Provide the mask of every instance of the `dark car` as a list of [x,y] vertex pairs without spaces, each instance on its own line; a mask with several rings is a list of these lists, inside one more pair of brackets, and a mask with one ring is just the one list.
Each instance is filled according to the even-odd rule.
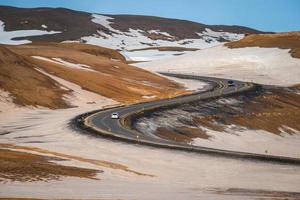
[[231,87],[235,86],[234,81],[232,80],[228,80],[227,82],[229,87]]

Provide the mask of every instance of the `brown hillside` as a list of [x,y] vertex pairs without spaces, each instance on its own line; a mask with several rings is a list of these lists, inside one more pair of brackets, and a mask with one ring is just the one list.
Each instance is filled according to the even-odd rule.
[[[62,95],[67,92],[59,88],[56,82],[37,71],[33,68],[39,68],[51,74],[76,84],[87,90],[115,100],[119,102],[128,104],[138,101],[146,101],[148,96],[156,96],[151,100],[179,95],[186,92],[181,86],[167,79],[130,65],[103,57],[80,51],[83,49],[88,49],[89,45],[81,44],[74,45],[74,50],[71,45],[66,45],[68,48],[63,48],[65,44],[49,45],[43,44],[31,45],[8,46],[2,48],[2,60],[1,68],[5,69],[0,72],[2,76],[0,78],[2,88],[16,97],[16,103],[23,105],[40,105],[52,108],[63,107],[68,106],[62,99]],[[68,67],[64,65],[34,58],[31,56],[41,56],[49,59],[60,58],[65,61],[77,64],[84,64],[90,66],[93,71],[90,71]],[[4,56],[8,51],[11,56]],[[40,87],[46,85],[47,88]],[[83,45],[83,48],[79,47]]]
[[290,52],[292,56],[296,58],[300,58],[300,32],[291,32],[287,33],[265,34],[256,34],[247,36],[244,38],[238,41],[227,43],[226,46],[230,48],[256,47],[275,48],[287,49],[291,49]]
[[39,42],[41,43],[35,43],[33,44],[34,46],[38,45],[49,46],[58,47],[76,50],[80,51],[97,56],[106,58],[118,60],[124,62],[126,62],[126,58],[121,54],[119,52],[112,49],[107,48],[94,45],[87,44],[81,43],[57,43],[51,42],[47,43]]
[[58,83],[44,75],[35,70],[33,65],[27,61],[24,57],[16,54],[4,47],[0,45],[0,89],[7,91],[14,97],[13,99],[16,104],[24,105],[43,106],[51,108],[60,108],[69,106],[61,99],[63,95],[69,93],[66,91],[61,89]]
[[76,11],[64,8],[19,8],[7,6],[0,6],[0,18],[5,24],[5,31],[22,30],[31,30],[29,29],[40,30],[42,23],[47,25],[47,30],[55,30],[63,33],[54,34],[48,37],[42,36],[34,36],[34,41],[54,41],[59,42],[67,40],[75,40],[81,38],[82,36],[86,36],[94,34],[99,30],[107,30],[99,24],[92,23],[90,14],[84,12]]
[[43,181],[58,180],[62,177],[75,177],[93,179],[97,179],[96,175],[103,171],[93,169],[83,168],[68,166],[57,164],[50,161],[59,160],[64,160],[57,157],[48,156],[44,156],[20,151],[11,150],[3,148],[0,148],[0,182],[9,181],[28,182]]

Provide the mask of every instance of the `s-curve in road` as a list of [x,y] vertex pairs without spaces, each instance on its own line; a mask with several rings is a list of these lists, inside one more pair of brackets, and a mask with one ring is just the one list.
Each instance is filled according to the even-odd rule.
[[[235,158],[258,160],[294,164],[300,164],[300,159],[286,157],[249,153],[223,150],[219,149],[209,148],[174,141],[161,138],[155,135],[139,132],[132,128],[131,124],[135,117],[143,115],[143,113],[161,109],[167,109],[185,103],[193,102],[201,100],[207,100],[214,98],[231,95],[244,92],[251,90],[255,90],[258,86],[254,84],[238,81],[234,81],[226,79],[206,77],[192,75],[165,73],[162,75],[185,79],[190,79],[208,82],[209,86],[206,91],[198,92],[169,99],[166,99],[143,103],[136,104],[92,112],[81,115],[76,118],[77,125],[81,128],[85,130],[102,136],[125,141],[135,143],[157,147],[204,153]],[[111,117],[113,113],[118,113],[119,117],[114,119]]]

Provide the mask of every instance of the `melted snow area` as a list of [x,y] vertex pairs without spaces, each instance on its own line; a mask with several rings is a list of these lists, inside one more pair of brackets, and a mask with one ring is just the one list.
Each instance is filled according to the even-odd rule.
[[221,37],[232,41],[241,39],[245,35],[225,32],[217,32],[207,29],[201,33],[196,33],[202,38],[196,39],[187,39],[176,41],[173,36],[166,32],[162,32],[159,30],[151,30],[147,33],[161,35],[165,36],[169,40],[153,40],[145,36],[145,32],[142,30],[129,29],[129,32],[122,32],[111,27],[113,23],[114,18],[102,15],[97,14],[93,14],[92,17],[93,17],[92,21],[105,27],[110,30],[112,34],[108,34],[99,31],[97,35],[82,37],[81,39],[89,44],[92,44],[106,47],[114,49],[122,50],[123,54],[132,60],[140,61],[144,61],[153,60],[185,53],[187,52],[173,51],[160,52],[156,50],[152,50],[129,52],[126,50],[145,48],[153,46],[159,47],[160,46],[169,46],[178,47],[197,48],[201,49],[215,46],[222,43],[217,40]]
[[216,131],[198,124],[193,121],[194,117],[213,115],[218,110],[224,109],[223,106],[237,110],[241,110],[243,109],[240,105],[240,100],[236,98],[222,98],[215,101],[205,102],[201,102],[191,105],[187,104],[175,109],[172,109],[154,113],[151,117],[144,117],[139,119],[136,123],[137,130],[146,134],[153,135],[159,127],[174,129],[177,127],[186,127],[195,129],[196,128],[205,132],[205,133],[211,137],[208,139],[194,138],[191,144],[197,146],[208,147],[213,148],[230,150],[242,152],[248,152],[262,154],[266,154],[266,149],[268,155],[278,155],[290,157],[299,158],[300,154],[300,131],[291,129],[287,126],[286,128],[291,130],[294,134],[289,134],[282,130],[281,134],[277,135],[263,130],[250,130],[244,127],[240,127],[233,124],[229,125],[225,125],[218,123],[217,124],[225,129],[224,131]]
[[[30,43],[32,42],[28,40],[14,40],[14,38],[30,36],[35,36],[42,35],[51,34],[62,33],[58,31],[54,31],[36,30],[25,30],[9,31],[5,31],[4,28],[5,24],[0,19],[0,44],[5,44],[16,45]],[[41,26],[43,27],[41,28],[47,28],[45,27]]]
[[144,63],[135,64],[147,70],[163,72],[183,73],[192,74],[190,73],[198,74],[202,76],[220,77],[264,84],[271,85],[288,86],[300,83],[300,59],[294,58],[289,54],[289,49],[265,48],[254,47],[231,49],[221,45],[216,47],[210,48],[180,56]]

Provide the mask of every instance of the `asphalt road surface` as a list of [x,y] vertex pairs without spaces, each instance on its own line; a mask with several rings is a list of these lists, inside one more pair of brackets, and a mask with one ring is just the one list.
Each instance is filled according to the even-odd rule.
[[[200,100],[208,100],[211,98],[216,98],[231,95],[257,89],[255,84],[238,81],[234,81],[233,85],[229,84],[227,79],[215,78],[189,75],[166,73],[162,73],[163,75],[187,79],[192,79],[207,82],[210,84],[206,91],[198,92],[189,95],[185,95],[178,97],[137,104],[104,110],[98,111],[94,113],[82,115],[77,118],[78,120],[83,122],[81,127],[91,132],[115,139],[136,143],[158,147],[196,152],[236,158],[266,161],[294,164],[300,164],[300,159],[278,156],[232,151],[203,147],[164,139],[151,134],[142,133],[135,130],[128,126],[124,125],[124,119],[129,117],[134,114],[142,112],[146,110],[158,109],[167,106],[173,106]],[[118,113],[120,117],[119,119],[111,119],[111,113]]]

